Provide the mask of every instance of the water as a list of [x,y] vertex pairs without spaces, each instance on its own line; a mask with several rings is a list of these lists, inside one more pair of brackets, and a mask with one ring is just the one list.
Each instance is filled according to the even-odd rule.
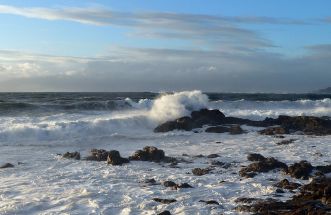
[[[331,116],[331,95],[313,94],[242,94],[201,93],[199,90],[172,94],[142,93],[0,93],[0,163],[9,162],[15,164],[15,168],[0,170],[0,214],[152,214],[167,209],[176,214],[215,214],[219,213],[234,214],[235,198],[242,196],[267,198],[271,196],[275,190],[268,178],[281,179],[287,177],[279,173],[260,174],[254,181],[247,179],[241,180],[237,173],[241,165],[247,164],[246,153],[257,151],[266,156],[273,156],[289,163],[305,159],[315,164],[326,164],[330,162],[330,137],[290,136],[298,139],[294,144],[287,146],[276,146],[276,138],[259,135],[256,131],[260,128],[244,127],[249,133],[238,135],[197,133],[176,131],[162,134],[153,133],[153,128],[163,122],[187,115],[192,111],[202,108],[219,109],[226,115],[252,119],[263,119],[267,117],[276,117],[281,114],[296,115]],[[179,157],[184,153],[192,155],[220,153],[219,161],[239,163],[226,170],[221,168],[207,177],[199,177],[187,174],[192,168],[208,166],[209,158],[194,159],[191,164],[180,164],[179,170],[147,162],[136,162],[120,167],[108,166],[104,163],[64,160],[56,154],[68,151],[79,151],[84,158],[91,148],[117,149],[124,156],[128,156],[147,145],[153,145],[165,150],[167,155]],[[178,182],[187,182],[193,185],[194,189],[176,191],[167,189],[160,185],[149,187],[143,186],[138,182],[146,178],[154,178],[158,181],[171,180]],[[161,205],[152,201],[154,197],[175,198],[179,201],[170,205]],[[216,199],[223,205],[218,207],[199,203],[200,199]],[[221,180],[229,181],[220,185]],[[292,195],[286,194],[284,199]]]

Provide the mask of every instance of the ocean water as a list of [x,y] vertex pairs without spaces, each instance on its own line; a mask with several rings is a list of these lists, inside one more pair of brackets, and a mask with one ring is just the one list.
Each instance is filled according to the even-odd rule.
[[[226,115],[259,120],[280,115],[306,115],[331,117],[331,95],[315,94],[231,94],[203,93],[199,91],[187,91],[168,94],[147,93],[0,93],[0,164],[8,162],[15,164],[14,168],[0,170],[0,214],[156,214],[166,209],[175,214],[237,214],[235,199],[239,197],[253,197],[264,198],[273,197],[275,190],[270,179],[279,180],[289,177],[279,172],[262,173],[253,179],[241,179],[238,174],[241,165],[247,165],[246,154],[252,152],[257,152],[267,156],[273,156],[289,164],[305,159],[316,165],[331,164],[331,136],[320,137],[299,135],[289,135],[285,137],[297,139],[294,143],[286,146],[275,145],[279,139],[257,134],[259,128],[243,126],[247,133],[240,135],[218,134],[205,133],[203,127],[200,133],[177,131],[165,133],[153,133],[153,129],[160,123],[190,114],[191,111],[203,108],[219,109]],[[84,158],[91,148],[118,149],[122,156],[128,156],[147,145],[152,145],[164,150],[167,155],[183,159],[182,153],[190,154],[189,163],[181,163],[178,168],[172,168],[165,164],[135,161],[123,166],[109,166],[102,162],[80,161],[62,159],[58,154],[68,151],[79,151]],[[189,189],[172,190],[161,185],[149,186],[139,182],[152,177],[159,182],[170,180],[180,183],[187,182],[195,188]],[[212,174],[200,177],[189,174],[192,168],[209,166],[212,160],[230,163],[230,168],[226,169],[217,166]],[[163,198],[176,198],[177,202],[165,205],[152,201],[154,197]],[[193,157],[200,154],[206,155],[216,153],[221,156],[214,159]],[[221,205],[206,205],[198,200],[217,200]],[[280,199],[285,200],[294,194],[286,193]],[[308,183],[304,181],[290,179],[302,183]]]

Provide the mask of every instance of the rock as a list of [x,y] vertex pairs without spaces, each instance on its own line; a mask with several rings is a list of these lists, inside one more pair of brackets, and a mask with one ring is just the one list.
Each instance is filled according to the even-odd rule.
[[194,127],[201,127],[204,125],[216,125],[220,124],[224,121],[225,117],[225,115],[221,112],[219,110],[213,109],[215,110],[202,109],[198,111],[194,111],[191,113],[191,117],[194,123]]
[[15,166],[13,164],[9,163],[4,163],[6,164],[0,165],[0,169],[8,168],[12,168]]
[[71,159],[80,160],[81,157],[79,152],[67,152],[61,156],[63,157],[61,158]]
[[152,179],[146,179],[140,182],[142,183],[150,185],[157,185],[158,184],[154,178],[150,178]]
[[176,185],[176,188],[181,188],[179,189],[188,188],[194,188],[192,186],[187,183],[184,183]]
[[271,127],[267,128],[258,132],[261,134],[268,135],[277,135],[288,134],[289,132],[282,127]]
[[220,156],[217,154],[211,154],[206,157],[208,158],[216,158]]
[[275,143],[278,145],[287,145],[292,143],[298,139],[288,139],[290,140],[285,140]]
[[274,186],[281,188],[290,190],[294,190],[300,187],[302,185],[297,183],[291,182],[290,183],[287,179],[283,179],[283,180],[275,184]]
[[178,185],[172,181],[166,181],[162,184],[166,187],[175,187]]
[[286,193],[281,189],[278,188],[274,191],[279,194],[280,193]]
[[259,199],[253,198],[240,197],[236,199],[235,202],[236,203],[240,203],[249,204],[254,202],[258,200]]
[[331,178],[321,177],[320,178],[316,178],[310,183],[301,187],[300,192],[298,195],[293,196],[293,198],[285,202],[278,201],[273,199],[259,200],[254,202],[250,205],[244,205],[237,207],[237,210],[242,211],[256,213],[260,214],[291,215],[322,215],[331,213],[331,192],[330,190]]
[[112,150],[108,152],[107,163],[107,164],[116,165],[121,165],[125,163],[129,163],[129,160],[126,158],[122,158],[120,155],[119,151],[113,150]]
[[210,133],[223,133],[228,132],[231,130],[227,127],[223,126],[213,126],[215,127],[210,127],[205,130],[205,132]]
[[203,168],[194,168],[193,170],[192,168],[192,173],[197,176],[201,176],[207,174],[211,171],[209,168],[201,169]]
[[227,169],[232,165],[229,163],[225,163],[220,161],[216,161],[214,160],[210,162],[211,166],[215,166],[220,167],[226,169]]
[[220,204],[216,201],[214,200],[210,200],[204,201],[206,200],[201,200],[198,202],[202,202],[208,204],[213,204],[218,205]]
[[90,156],[87,157],[86,160],[95,161],[107,161],[108,156],[109,152],[103,149],[92,149],[90,153]]
[[235,135],[246,133],[244,131],[240,126],[241,125],[233,125],[235,126],[231,126],[229,130],[230,134]]
[[178,200],[172,199],[165,199],[157,198],[153,198],[154,201],[159,202],[165,204],[169,204],[177,201]]
[[260,154],[254,153],[250,153],[252,154],[248,154],[247,159],[247,160],[252,161],[262,161],[266,160],[266,158]]
[[160,162],[165,160],[166,159],[165,154],[163,150],[160,150],[155,147],[151,146],[145,146],[143,150],[139,150],[134,153],[130,158],[130,160],[148,161]]
[[160,215],[171,215],[170,211],[164,211],[160,213],[157,214]]
[[295,163],[292,165],[288,167],[287,174],[291,175],[293,177],[298,179],[302,179],[307,180],[309,176],[313,170],[313,167],[309,162],[305,161],[300,161],[299,163]]
[[239,171],[239,175],[242,177],[253,177],[255,176],[257,172],[267,172],[274,169],[281,169],[285,170],[287,169],[287,165],[285,163],[281,162],[276,159],[272,157],[265,159],[251,164],[246,167],[244,167]]
[[326,165],[328,166],[316,166],[315,169],[320,172],[324,174],[326,174],[331,173],[331,165]]

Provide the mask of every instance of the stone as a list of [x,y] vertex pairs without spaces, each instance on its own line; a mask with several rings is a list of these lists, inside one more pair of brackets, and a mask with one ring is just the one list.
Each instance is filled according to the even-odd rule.
[[107,163],[107,164],[116,165],[121,165],[125,163],[129,163],[129,160],[126,158],[122,158],[120,155],[119,151],[113,150],[112,150],[108,152]]
[[298,179],[302,179],[307,180],[313,170],[313,166],[308,162],[306,161],[300,161],[299,163],[295,163],[289,166],[287,170],[287,174],[291,175],[293,177]]
[[61,158],[71,159],[80,160],[81,157],[79,152],[67,152],[61,156],[63,157]]
[[4,163],[6,164],[0,165],[0,169],[8,168],[12,168],[15,166],[13,164],[9,163]]
[[153,198],[154,201],[165,204],[169,204],[177,201],[178,200],[172,199],[165,199],[157,198]]
[[129,159],[131,160],[148,161],[158,162],[165,161],[166,158],[165,155],[164,151],[152,146],[147,146],[142,149],[144,150],[139,150],[134,153]]
[[192,173],[197,176],[201,176],[207,174],[211,171],[209,168],[203,168],[205,169],[199,168],[194,168],[193,170],[192,168]]

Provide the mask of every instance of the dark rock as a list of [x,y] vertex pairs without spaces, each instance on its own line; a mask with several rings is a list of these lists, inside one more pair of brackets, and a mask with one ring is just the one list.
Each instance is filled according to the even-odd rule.
[[208,204],[213,204],[218,205],[220,204],[216,201],[214,200],[210,200],[204,201],[206,200],[201,200],[198,202],[202,202]]
[[315,169],[320,172],[324,174],[326,174],[331,173],[331,165],[326,165],[328,166],[316,166]]
[[151,146],[145,146],[143,150],[139,150],[134,153],[130,158],[130,160],[148,161],[160,162],[165,160],[166,156],[165,158],[165,154],[163,150],[160,150],[155,147]]
[[103,149],[92,149],[90,153],[90,156],[87,157],[86,160],[97,161],[107,161],[108,156],[109,152]]
[[201,176],[207,174],[211,171],[209,168],[203,168],[205,169],[199,168],[194,168],[193,170],[192,168],[192,173],[197,176]]
[[244,131],[240,126],[241,125],[233,125],[235,126],[231,126],[229,130],[230,134],[235,135],[246,133]]
[[205,130],[205,132],[210,133],[223,133],[228,132],[231,130],[227,127],[221,126],[217,126],[213,127],[210,127]]
[[259,199],[253,198],[240,197],[236,199],[235,202],[236,203],[240,203],[249,204],[254,202],[258,200]]
[[153,198],[154,201],[159,202],[165,204],[169,204],[177,201],[178,200],[172,199],[165,199],[157,198]]
[[242,177],[254,177],[257,172],[267,172],[271,170],[277,169],[281,169],[285,170],[287,169],[287,165],[285,163],[281,162],[276,159],[272,157],[265,159],[251,164],[246,167],[244,167],[239,171],[239,175]]
[[278,188],[278,189],[275,190],[276,193],[285,193],[283,190]]
[[81,157],[79,152],[65,152],[67,153],[63,154],[62,158],[71,159],[72,159],[80,160]]
[[285,140],[275,143],[278,145],[287,145],[292,143],[298,139],[288,139],[290,140]]
[[175,187],[178,185],[172,181],[166,181],[162,184],[166,187]]
[[291,182],[290,183],[287,179],[283,179],[283,180],[275,184],[274,186],[281,188],[290,190],[294,190],[300,187],[302,185],[297,183]]
[[148,184],[151,185],[156,185],[157,183],[155,179],[153,178],[149,179],[146,179],[141,182],[142,183]]
[[287,130],[282,127],[271,127],[267,128],[258,132],[261,134],[268,135],[273,135],[286,134],[290,133]]
[[112,150],[108,152],[107,163],[113,165],[121,165],[125,163],[129,163],[129,160],[127,158],[123,158],[121,157],[119,152],[115,150]]
[[160,213],[157,214],[160,215],[171,215],[170,211],[164,211]]
[[322,215],[331,213],[331,192],[330,190],[331,178],[321,177],[320,178],[316,178],[310,183],[302,187],[300,193],[297,195],[293,196],[293,198],[285,202],[278,201],[273,199],[261,200],[256,201],[250,205],[244,205],[237,207],[237,210],[249,212],[266,215],[272,214],[283,215]]
[[222,168],[227,169],[232,166],[231,165],[230,163],[225,163],[220,161],[216,161],[214,160],[210,162],[211,166],[217,166]]
[[179,189],[188,188],[194,188],[192,186],[187,183],[184,183],[176,185],[176,188],[181,188]]
[[248,154],[247,159],[247,160],[252,161],[262,161],[266,160],[266,158],[260,154],[254,153],[250,153],[252,154]]
[[9,163],[4,163],[6,164],[0,165],[0,169],[8,168],[12,168],[15,166],[13,164]]
[[208,158],[216,158],[220,156],[217,154],[211,154],[206,157]]
[[194,127],[201,127],[204,125],[216,125],[220,124],[224,121],[225,117],[225,115],[221,112],[220,111],[215,109],[215,110],[202,109],[198,111],[194,111],[191,113],[191,117],[194,122]]
[[295,163],[292,165],[288,167],[287,174],[291,175],[293,177],[298,179],[302,179],[307,180],[309,176],[313,170],[313,167],[309,162],[305,161],[300,161],[299,163]]

